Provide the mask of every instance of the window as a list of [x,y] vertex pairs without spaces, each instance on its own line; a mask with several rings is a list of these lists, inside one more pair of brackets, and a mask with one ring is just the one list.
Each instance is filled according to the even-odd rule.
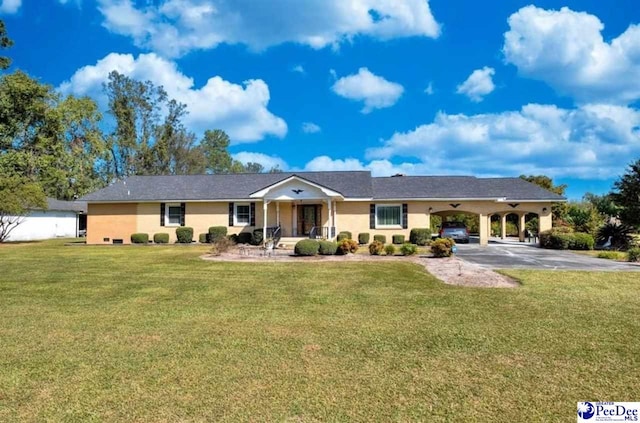
[[235,204],[234,222],[234,226],[245,226],[250,224],[251,217],[250,214],[250,204]]
[[180,204],[166,204],[166,210],[165,221],[167,226],[179,226],[181,222],[181,208]]
[[400,205],[376,205],[376,227],[402,227],[402,209]]

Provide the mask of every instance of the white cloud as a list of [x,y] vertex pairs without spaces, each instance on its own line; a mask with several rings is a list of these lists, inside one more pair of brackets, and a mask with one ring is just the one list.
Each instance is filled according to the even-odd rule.
[[255,50],[262,50],[275,45],[290,42],[302,44],[317,49],[352,41],[359,34],[383,40],[410,36],[439,37],[440,27],[433,16],[427,0],[304,0],[273,0],[269,1],[241,0],[230,1],[216,0],[161,0],[141,6],[130,0],[98,0],[100,10],[104,17],[104,26],[112,32],[131,37],[137,46],[171,56],[180,56],[192,50],[215,48],[219,43],[244,44]]
[[520,110],[493,114],[465,115],[450,115],[440,112],[433,122],[404,133],[396,133],[379,147],[367,150],[366,157],[370,160],[390,160],[396,157],[413,157],[419,162],[414,165],[404,164],[408,173],[435,173],[492,175],[516,175],[525,173],[584,178],[611,178],[619,173],[621,163],[627,163],[630,157],[638,157],[640,151],[640,111],[626,107],[597,104],[585,105],[576,109],[562,109],[552,105],[529,104]]
[[259,79],[245,80],[242,85],[229,82],[218,76],[211,77],[203,87],[195,88],[193,79],[181,73],[175,62],[169,61],[154,54],[142,54],[135,58],[131,55],[111,53],[93,65],[86,66],[76,71],[74,75],[60,86],[60,92],[81,95],[90,95],[98,99],[102,106],[106,105],[106,99],[102,90],[102,84],[107,81],[109,73],[114,70],[138,80],[149,80],[164,87],[169,96],[187,105],[189,112],[185,119],[186,126],[200,134],[206,129],[224,129],[230,136],[233,143],[258,141],[269,135],[284,137],[287,132],[287,126],[284,120],[270,112],[267,107],[270,99],[269,88],[265,82]]
[[404,90],[403,86],[397,83],[391,82],[370,72],[367,68],[364,67],[359,69],[358,73],[341,78],[336,81],[332,87],[333,91],[342,97],[356,101],[364,101],[364,106],[361,112],[365,114],[369,113],[375,109],[385,108],[393,106],[403,94]]
[[13,14],[17,13],[21,6],[22,0],[1,0],[0,5],[0,13],[3,14]]
[[273,168],[278,168],[282,170],[287,170],[288,166],[286,162],[282,159],[280,157],[267,155],[262,153],[250,152],[243,151],[232,155],[233,159],[234,159],[243,163],[246,164],[250,162],[257,163],[261,164],[267,171]]
[[297,65],[292,68],[292,72],[296,73],[305,74],[306,72],[303,66],[301,65]]
[[471,74],[462,84],[458,85],[456,93],[468,96],[467,97],[472,101],[477,103],[483,101],[484,97],[494,91],[495,87],[492,78],[495,74],[495,69],[485,66],[485,68],[474,70]]
[[425,88],[424,93],[430,96],[434,94],[435,92],[434,85],[433,87],[433,82],[429,82],[428,86]]
[[325,155],[315,157],[306,164],[304,168],[305,171],[355,171],[370,170],[373,176],[388,176],[400,173],[407,174],[426,174],[430,171],[420,164],[407,163],[395,164],[388,160],[373,160],[366,164],[359,160],[354,158],[338,159],[334,159]]
[[321,127],[318,125],[312,122],[304,122],[302,125],[302,131],[305,133],[310,134],[317,133],[321,132]]
[[565,7],[560,10],[547,10],[528,5],[509,17],[508,21],[510,28],[505,34],[503,50],[506,62],[515,65],[521,75],[546,82],[555,89],[576,99],[579,103],[598,102],[610,102],[620,104],[629,104],[640,98],[640,26],[632,25],[623,33],[609,42],[605,41],[602,36],[603,24],[596,16],[581,12],[576,12]]

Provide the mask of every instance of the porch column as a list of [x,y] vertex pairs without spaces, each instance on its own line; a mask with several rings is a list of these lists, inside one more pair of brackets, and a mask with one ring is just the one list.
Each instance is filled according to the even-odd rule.
[[331,232],[333,225],[333,219],[332,214],[333,214],[331,197],[327,199],[327,203],[328,207],[327,206],[328,214],[328,227],[329,225],[327,239],[332,239],[332,232]]
[[267,226],[268,208],[268,204],[269,204],[266,200],[264,201],[263,202],[263,245],[266,241],[267,235]]
[[293,216],[292,217],[293,222],[292,226],[292,232],[294,237],[297,237],[297,204],[295,203],[293,203],[292,212]]
[[277,226],[279,226],[281,225],[280,218],[280,202],[276,202],[276,222]]
[[488,222],[490,222],[490,216],[488,219],[487,215],[481,214],[479,216],[479,242],[481,246],[484,246],[488,245],[488,226],[490,227],[490,224],[488,225]]
[[525,223],[526,214],[523,213],[519,215],[519,239],[520,243],[525,241],[525,237],[526,221]]
[[335,234],[339,233],[338,232],[337,225],[338,227],[337,216],[337,203],[335,202],[333,202],[333,225],[335,228]]
[[500,214],[501,220],[501,239],[506,239],[506,230],[507,216],[506,214],[502,214],[501,216]]
[[[491,238],[492,234],[491,229],[492,218],[491,220],[492,215],[488,215],[486,218],[487,222],[486,229],[486,233],[487,239]],[[482,219],[481,217],[480,219]]]

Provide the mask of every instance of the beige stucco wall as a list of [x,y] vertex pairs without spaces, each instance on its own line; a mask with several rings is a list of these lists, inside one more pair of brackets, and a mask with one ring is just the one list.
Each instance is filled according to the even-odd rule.
[[[111,244],[114,239],[122,239],[124,243],[130,243],[130,235],[136,232],[136,204],[88,204],[87,229],[87,244]],[[108,237],[108,241],[103,240]]]

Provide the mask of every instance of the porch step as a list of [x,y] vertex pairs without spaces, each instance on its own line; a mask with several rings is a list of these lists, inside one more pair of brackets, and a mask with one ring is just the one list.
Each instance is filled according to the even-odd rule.
[[293,249],[296,243],[301,240],[308,239],[308,237],[282,237],[279,242],[277,247],[283,249]]

